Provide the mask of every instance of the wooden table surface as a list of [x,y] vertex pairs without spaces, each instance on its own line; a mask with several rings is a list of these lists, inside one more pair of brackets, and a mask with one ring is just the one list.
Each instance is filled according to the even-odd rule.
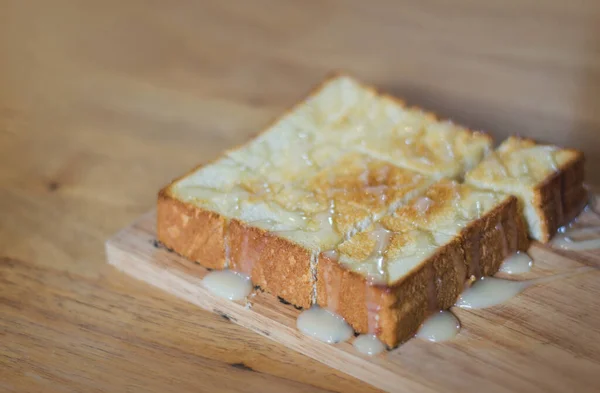
[[499,137],[516,133],[583,149],[588,157],[588,181],[600,184],[600,109],[600,3],[595,0],[535,2],[531,0],[479,1],[278,1],[17,1],[0,1],[0,391],[31,392],[109,392],[320,391],[368,392],[376,389],[124,275],[105,263],[103,244],[110,235],[153,207],[159,187],[196,164],[214,158],[224,149],[243,142],[296,100],[332,69],[340,68],[418,104]]

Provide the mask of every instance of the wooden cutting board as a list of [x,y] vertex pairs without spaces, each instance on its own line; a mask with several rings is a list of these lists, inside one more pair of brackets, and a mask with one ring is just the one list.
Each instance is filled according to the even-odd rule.
[[[442,343],[432,343],[415,338],[393,350],[374,357],[364,356],[355,351],[351,343],[329,345],[306,336],[296,329],[296,319],[300,311],[289,305],[285,305],[272,295],[257,290],[245,302],[233,302],[216,297],[202,287],[201,280],[208,271],[197,263],[193,263],[160,246],[155,237],[155,212],[150,212],[111,238],[106,245],[109,263],[128,274],[243,326],[317,360],[387,391],[417,392],[600,392],[600,273],[595,270],[558,279],[529,289],[502,305],[480,310],[452,309],[461,321],[461,331],[455,339]],[[600,251],[575,253],[556,250],[536,243],[528,251],[535,261],[531,272],[517,278],[526,279],[568,272],[585,265],[600,268]]]

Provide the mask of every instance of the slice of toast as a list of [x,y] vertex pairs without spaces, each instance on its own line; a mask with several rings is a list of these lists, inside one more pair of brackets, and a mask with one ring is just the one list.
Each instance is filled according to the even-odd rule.
[[519,198],[527,224],[530,237],[544,243],[549,241],[558,228],[570,222],[582,209],[587,202],[587,193],[583,186],[584,176],[584,156],[582,152],[571,149],[563,149],[556,146],[537,144],[534,140],[515,137],[510,137],[501,144],[496,151],[489,155],[474,169],[466,174],[466,182],[482,189],[488,189],[511,194]]
[[[409,164],[419,161],[417,153],[404,164],[393,160],[385,164],[374,157],[380,156],[374,148],[362,149],[361,141],[368,141],[371,135],[397,134],[398,141],[404,138],[405,123],[417,116],[416,111],[405,107],[401,101],[385,96],[347,76],[339,75],[326,80],[306,99],[246,145],[226,152],[221,158],[174,181],[159,192],[157,227],[159,240],[180,254],[210,268],[222,269],[229,267],[244,271],[252,277],[256,284],[298,306],[309,307],[314,301],[315,267],[318,253],[333,246],[349,235],[421,191],[445,170],[445,162],[441,161],[419,174],[421,166]],[[472,160],[484,155],[492,143],[491,137],[481,133],[454,130],[449,123],[435,133],[442,136],[459,133],[464,136],[459,143],[447,144],[460,168],[469,167]],[[331,203],[335,204],[335,214],[329,213]],[[423,114],[431,124],[431,115]]]
[[512,196],[479,190],[447,180],[442,180],[429,188],[425,193],[341,244],[335,250],[322,253],[319,258],[317,285],[317,303],[341,315],[358,332],[376,334],[383,342],[392,347],[411,337],[430,312],[451,307],[459,296],[467,279],[471,276],[493,275],[508,255],[527,248],[528,241],[524,224],[519,213],[517,199]]
[[[360,317],[365,311],[365,277],[325,256],[340,243],[359,237],[367,228],[426,192],[435,181],[444,177],[459,178],[487,154],[493,144],[490,137],[435,118],[426,112],[404,106],[401,101],[384,95],[343,75],[328,79],[306,99],[244,146],[225,152],[222,157],[177,179],[159,192],[157,222],[158,239],[174,251],[209,268],[218,269],[230,268],[248,274],[255,285],[299,307],[308,307],[316,303],[323,304],[322,293],[339,277],[353,277],[342,286],[344,296],[357,296],[342,314],[358,331],[368,331]],[[463,231],[458,234],[448,230],[435,234],[440,238],[433,243],[437,278],[447,275],[452,290],[440,289],[438,306],[450,306],[462,285],[463,274],[457,274],[456,262],[469,246]],[[421,323],[428,309],[415,308],[410,313],[396,306],[386,305],[379,335],[390,347],[402,340]],[[415,304],[428,295],[429,270],[424,268],[417,273],[407,272],[407,279],[399,278],[387,287],[396,297],[382,297],[386,301],[414,298]],[[409,222],[407,227],[399,253],[408,253],[412,243],[419,244],[418,232],[431,233]],[[498,206],[498,218],[511,215],[513,202],[509,198]],[[482,263],[484,273],[493,272],[498,260]],[[477,225],[468,219],[464,225]]]

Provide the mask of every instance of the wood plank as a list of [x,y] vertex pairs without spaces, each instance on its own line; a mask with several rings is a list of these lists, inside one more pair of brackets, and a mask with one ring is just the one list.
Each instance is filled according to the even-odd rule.
[[[215,296],[201,286],[201,279],[209,272],[197,263],[193,263],[160,246],[155,240],[155,212],[150,212],[111,238],[106,245],[109,263],[128,274],[205,309],[226,317],[234,322],[321,362],[387,391],[426,392],[478,392],[484,390],[488,392],[526,391],[531,392],[597,391],[600,387],[600,314],[592,312],[600,305],[600,276],[594,271],[563,278],[546,284],[533,287],[503,305],[487,309],[471,311],[454,309],[462,324],[461,333],[454,339],[445,343],[434,343],[413,339],[393,350],[379,356],[371,357],[359,355],[349,343],[329,345],[303,335],[295,326],[298,310],[283,304],[270,294],[256,291],[246,301],[232,302]],[[559,255],[547,247],[535,243],[530,250],[535,267],[526,277],[532,278],[569,271],[584,264],[574,259]],[[600,252],[592,253],[595,262],[600,262]]]

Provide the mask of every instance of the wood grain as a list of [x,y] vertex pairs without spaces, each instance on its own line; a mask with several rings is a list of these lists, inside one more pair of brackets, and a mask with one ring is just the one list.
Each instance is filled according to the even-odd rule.
[[593,251],[594,265],[580,274],[582,264],[557,255],[549,248],[536,243],[531,249],[535,267],[527,276],[533,278],[573,272],[573,276],[567,276],[530,289],[500,306],[481,310],[453,310],[461,320],[462,328],[457,338],[445,343],[430,343],[415,339],[384,355],[370,358],[358,354],[349,343],[330,345],[303,335],[296,327],[296,318],[300,312],[290,305],[283,305],[274,295],[256,291],[245,301],[234,302],[222,299],[205,290],[201,283],[208,270],[160,246],[156,241],[156,215],[152,211],[107,241],[108,261],[121,271],[207,310],[213,312],[297,351],[387,391],[408,392],[509,392],[514,391],[541,392],[596,392],[600,387],[598,376],[600,369],[600,315],[591,311],[600,307],[600,266],[600,251]]
[[[252,391],[256,385],[246,384],[248,372],[229,365],[242,363],[258,371],[267,388],[296,390],[369,391],[369,386],[220,318],[123,276],[105,262],[104,241],[115,232],[154,206],[156,191],[172,178],[246,140],[296,100],[333,68],[345,68],[365,80],[473,127],[485,129],[499,137],[517,133],[584,149],[588,157],[588,180],[599,184],[600,129],[600,3],[594,0],[456,1],[279,1],[140,1],[0,0],[0,281],[0,391],[169,391],[175,386],[181,391]],[[584,262],[593,258],[577,255]]]

